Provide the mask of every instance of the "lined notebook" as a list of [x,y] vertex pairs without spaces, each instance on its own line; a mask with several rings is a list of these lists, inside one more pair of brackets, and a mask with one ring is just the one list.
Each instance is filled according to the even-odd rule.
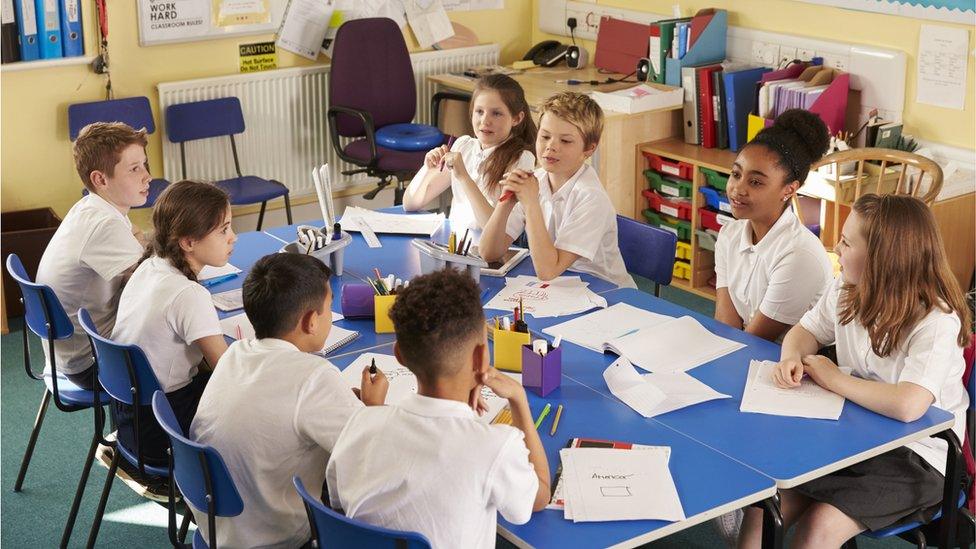
[[[254,329],[250,321],[244,313],[227,317],[221,320],[220,322],[224,335],[236,340],[241,338],[254,339],[255,335]],[[318,354],[328,355],[343,346],[354,340],[359,336],[358,332],[346,329],[333,325],[323,348]]]

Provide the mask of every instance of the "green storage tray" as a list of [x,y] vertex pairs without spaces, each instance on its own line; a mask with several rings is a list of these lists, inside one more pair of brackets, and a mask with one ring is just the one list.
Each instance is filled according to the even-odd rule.
[[707,168],[701,167],[700,170],[706,180],[707,184],[722,191],[726,191],[729,176]]
[[710,230],[696,229],[698,246],[702,249],[714,252],[717,235],[714,231]]
[[664,176],[652,170],[645,170],[644,174],[648,181],[652,189],[665,196],[671,197],[690,198],[692,193],[692,183],[689,181],[668,176]]
[[650,224],[672,232],[676,234],[679,240],[686,241],[690,241],[691,237],[691,222],[664,215],[649,209],[644,209],[643,214]]

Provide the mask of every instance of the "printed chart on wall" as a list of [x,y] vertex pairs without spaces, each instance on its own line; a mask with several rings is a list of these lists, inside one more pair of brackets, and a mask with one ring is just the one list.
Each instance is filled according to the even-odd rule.
[[145,46],[168,43],[211,39],[272,32],[276,30],[282,18],[287,0],[137,0],[140,38],[140,45]]
[[867,11],[920,19],[969,24],[976,24],[976,3],[971,0],[798,0],[798,1],[862,11]]

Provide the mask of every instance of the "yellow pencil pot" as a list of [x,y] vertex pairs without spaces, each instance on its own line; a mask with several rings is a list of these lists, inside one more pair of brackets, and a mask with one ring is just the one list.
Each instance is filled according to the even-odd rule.
[[494,365],[497,369],[515,372],[522,372],[522,357],[521,346],[526,345],[530,343],[531,337],[529,333],[498,329],[493,329],[494,353]]
[[374,307],[375,329],[376,333],[394,333],[394,327],[389,315],[389,311],[395,301],[396,295],[376,295],[374,298]]

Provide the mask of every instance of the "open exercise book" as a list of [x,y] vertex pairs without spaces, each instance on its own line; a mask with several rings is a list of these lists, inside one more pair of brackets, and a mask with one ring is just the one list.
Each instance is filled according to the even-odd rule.
[[[236,340],[241,338],[250,339],[255,339],[255,331],[250,321],[244,312],[220,320],[221,327],[224,335]],[[323,348],[318,354],[326,355],[331,353],[357,338],[359,334],[355,331],[349,330],[333,325]]]
[[544,333],[576,344],[598,352],[610,351],[628,359],[632,363],[649,372],[684,372],[742,348],[744,344],[715,335],[689,315],[676,318],[643,310],[625,303],[619,303],[612,306],[545,329]]
[[[366,352],[359,356],[347,367],[342,372],[342,377],[349,387],[359,388],[362,380],[362,371],[375,360],[377,368],[387,376],[389,385],[385,403],[389,405],[396,405],[408,396],[417,392],[417,377],[408,369],[399,363],[393,355]],[[488,407],[488,411],[477,419],[484,423],[490,423],[501,411],[507,407],[508,401],[498,396],[488,388],[483,386],[481,395]],[[521,374],[503,373],[506,375],[521,383]]]
[[[770,361],[751,360],[745,388],[739,411],[775,415],[819,419],[837,420],[842,414],[845,398],[822,387],[808,377],[802,378],[800,387],[790,388],[778,388],[771,377],[777,363]],[[841,368],[844,373],[850,375],[851,368]]]

